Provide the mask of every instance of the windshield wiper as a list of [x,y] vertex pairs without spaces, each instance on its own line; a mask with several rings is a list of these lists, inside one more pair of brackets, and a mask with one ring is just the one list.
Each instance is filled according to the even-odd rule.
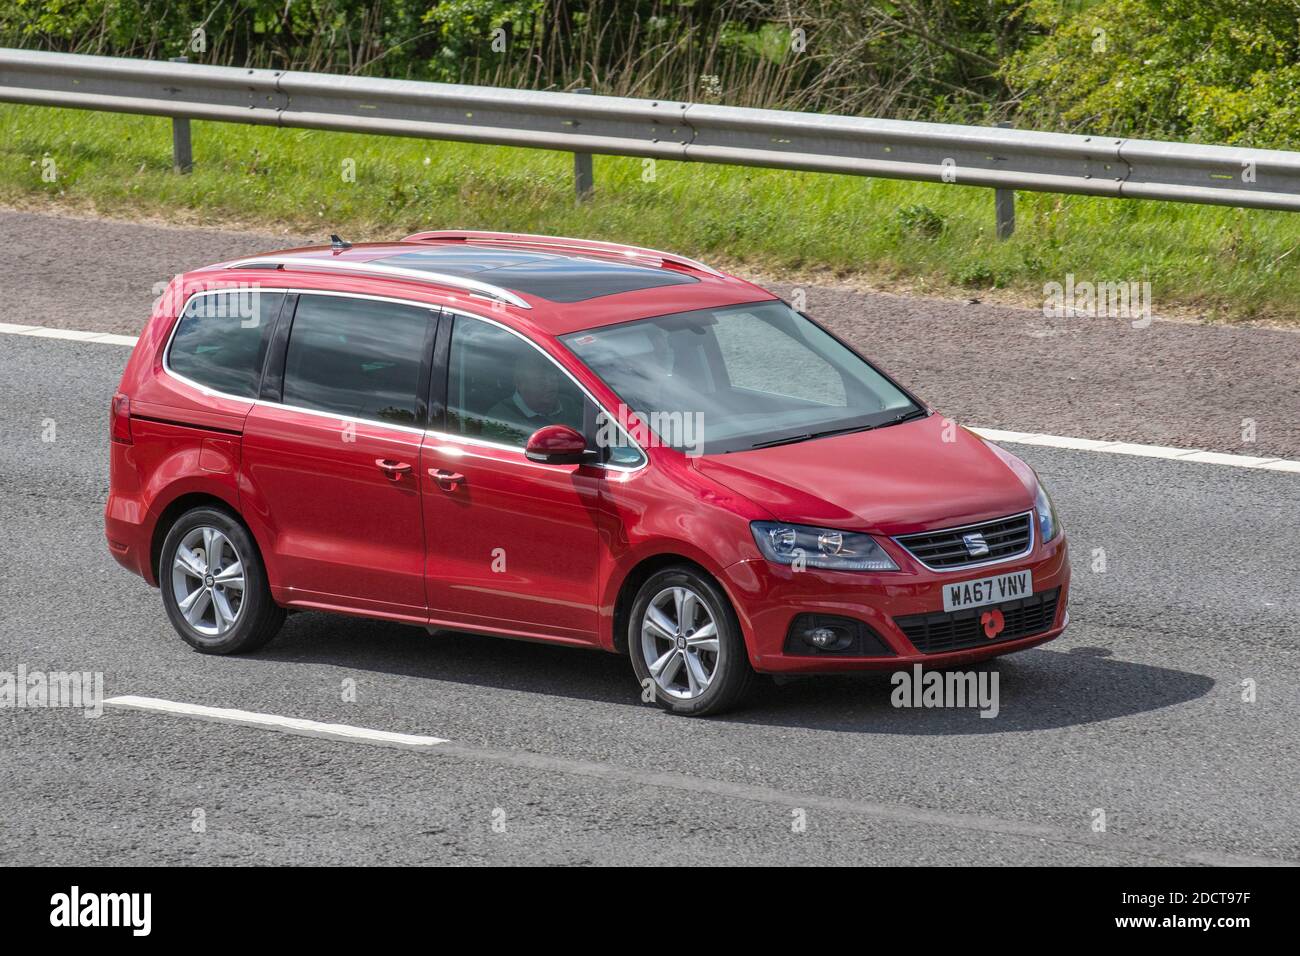
[[870,430],[879,426],[873,425],[859,425],[807,433],[754,443],[751,448],[756,449],[800,442],[812,439],[847,433]]
[[751,449],[765,448],[801,442],[813,439],[848,433],[866,431],[897,424],[919,417],[923,417],[927,414],[925,409],[917,407],[907,412],[901,413],[883,423],[851,426],[806,433],[758,442],[751,445]]
[[910,411],[902,413],[885,422],[873,427],[886,427],[897,424],[920,417],[925,417],[927,414],[926,409],[917,407]]

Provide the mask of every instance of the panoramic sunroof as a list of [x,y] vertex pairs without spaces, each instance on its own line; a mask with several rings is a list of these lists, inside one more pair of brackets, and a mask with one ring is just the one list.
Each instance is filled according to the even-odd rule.
[[380,258],[372,261],[397,267],[474,278],[508,289],[563,303],[576,302],[607,295],[696,282],[696,278],[683,274],[629,264],[522,250],[490,249],[479,246],[448,246]]

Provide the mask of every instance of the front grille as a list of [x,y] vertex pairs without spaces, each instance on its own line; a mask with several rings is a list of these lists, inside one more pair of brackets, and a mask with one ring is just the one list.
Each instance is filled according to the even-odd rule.
[[[932,569],[950,569],[1007,559],[1027,553],[1032,545],[1032,513],[1026,513],[973,525],[902,536],[894,539],[924,565]],[[963,538],[973,534],[981,534],[988,548],[987,554],[972,555]]]
[[[1034,635],[1050,629],[1055,619],[1059,592],[1057,588],[1014,601],[956,611],[914,615],[894,618],[895,622],[919,652],[932,654],[998,643]],[[987,638],[981,619],[983,614],[994,609],[1002,611],[1005,628],[992,639]]]

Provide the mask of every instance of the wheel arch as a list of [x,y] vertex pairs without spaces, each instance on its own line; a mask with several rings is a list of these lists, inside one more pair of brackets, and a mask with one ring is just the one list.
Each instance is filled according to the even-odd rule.
[[163,508],[154,524],[150,545],[149,569],[154,579],[151,583],[157,586],[161,575],[160,563],[162,546],[170,529],[181,515],[195,508],[208,507],[221,511],[244,528],[258,553],[259,561],[266,567],[265,559],[261,546],[252,530],[237,509],[225,499],[209,492],[187,492],[176,497]]
[[732,612],[741,623],[741,635],[748,649],[749,642],[742,615],[738,612],[733,595],[718,571],[679,551],[663,551],[643,557],[629,569],[619,585],[611,613],[612,649],[619,654],[628,654],[627,630],[632,608],[639,590],[649,578],[660,571],[672,566],[686,566],[706,576],[716,584],[731,605]]

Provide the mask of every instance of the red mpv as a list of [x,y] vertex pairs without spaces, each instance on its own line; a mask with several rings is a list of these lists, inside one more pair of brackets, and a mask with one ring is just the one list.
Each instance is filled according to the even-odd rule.
[[111,489],[105,513],[108,544],[117,561],[160,588],[167,613],[182,638],[202,653],[250,652],[273,637],[289,609],[314,609],[628,654],[643,689],[676,714],[712,714],[737,703],[754,675],[950,666],[1023,649],[1056,638],[1067,624],[1068,549],[1051,503],[1034,472],[1019,459],[943,418],[811,319],[764,289],[679,256],[608,243],[503,233],[430,231],[393,243],[304,248],[225,263],[177,277],[162,297],[130,359],[111,407]]

